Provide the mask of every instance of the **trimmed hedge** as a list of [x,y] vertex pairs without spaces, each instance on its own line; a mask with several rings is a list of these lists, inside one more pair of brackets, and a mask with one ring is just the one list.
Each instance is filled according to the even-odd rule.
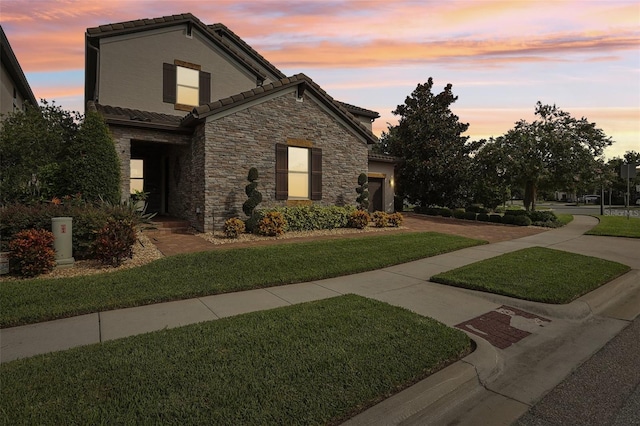
[[456,208],[458,209],[454,209],[452,212],[453,217],[457,219],[464,219],[465,213],[465,209],[461,208]]
[[476,220],[476,213],[474,212],[466,211],[464,214],[463,218],[466,220]]
[[525,216],[527,215],[527,211],[525,210],[521,210],[521,209],[519,210],[506,210],[504,214],[505,216],[509,215],[510,216]]
[[309,231],[327,229],[344,228],[348,226],[350,216],[356,209],[352,206],[347,206],[343,207],[337,206],[296,206],[294,207],[281,207],[266,209],[258,209],[254,211],[254,217],[257,223],[269,212],[276,211],[282,214],[286,222],[286,226],[285,231]]
[[489,217],[489,221],[493,223],[502,223],[502,216],[498,214],[491,214]]
[[524,215],[518,215],[520,216],[515,216],[514,223],[515,225],[522,226],[530,226],[532,223],[531,219],[528,216]]
[[488,222],[489,220],[489,215],[486,213],[479,213],[477,216],[477,221]]
[[452,216],[452,212],[450,209],[445,207],[446,208],[440,208],[439,211],[439,215],[443,217],[450,217]]
[[514,215],[507,215],[505,214],[501,219],[503,224],[510,224],[510,225],[514,224],[516,216]]

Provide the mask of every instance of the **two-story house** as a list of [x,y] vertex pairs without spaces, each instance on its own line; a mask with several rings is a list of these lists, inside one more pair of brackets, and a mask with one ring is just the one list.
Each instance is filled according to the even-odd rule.
[[[259,173],[259,189],[263,195],[263,206],[306,204],[337,205],[355,203],[358,174],[369,171],[369,146],[376,142],[370,126],[379,113],[336,101],[305,74],[286,76],[223,24],[205,25],[190,13],[159,18],[124,22],[86,29],[85,98],[87,108],[101,112],[109,126],[121,160],[123,195],[139,189],[149,193],[148,210],[186,219],[198,230],[207,231],[220,227],[228,217],[242,216],[242,203],[247,199],[244,191],[248,170],[255,166]],[[393,209],[392,175],[374,171],[372,178],[380,180],[379,209]],[[388,159],[373,158],[374,165],[388,169]]]
[[28,82],[9,42],[1,26],[0,27],[0,114],[4,114],[24,108],[25,102],[28,102],[35,106],[37,102]]

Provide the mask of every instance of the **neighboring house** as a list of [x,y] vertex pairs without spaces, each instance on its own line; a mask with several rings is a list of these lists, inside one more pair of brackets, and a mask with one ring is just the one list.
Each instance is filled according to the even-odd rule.
[[4,114],[18,110],[24,109],[26,101],[37,106],[37,101],[30,87],[19,63],[4,32],[2,26],[0,26],[0,61],[1,65],[0,78],[0,114]]
[[[122,164],[123,195],[139,189],[149,193],[148,210],[186,219],[199,231],[219,229],[227,218],[243,215],[241,206],[246,199],[244,189],[249,168],[256,167],[259,173],[259,189],[263,195],[261,207],[293,205],[334,205],[355,204],[357,179],[361,172],[370,172],[369,147],[377,141],[371,130],[372,122],[380,116],[376,112],[336,101],[303,73],[288,77],[222,24],[206,25],[189,13],[154,19],[140,20],[89,28],[86,33],[85,96],[87,108],[101,112],[109,126]],[[376,170],[374,178],[385,177],[382,206],[392,209],[392,169]]]

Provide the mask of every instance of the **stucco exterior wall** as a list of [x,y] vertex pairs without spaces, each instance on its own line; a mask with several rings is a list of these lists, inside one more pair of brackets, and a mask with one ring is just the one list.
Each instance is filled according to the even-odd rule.
[[275,201],[275,147],[277,143],[286,144],[288,139],[311,141],[312,147],[322,148],[322,200],[312,202],[321,205],[334,205],[355,204],[357,180],[359,174],[368,170],[366,143],[354,135],[310,96],[305,94],[303,102],[296,99],[296,93],[292,91],[221,118],[209,117],[205,125],[204,187],[204,231],[221,228],[227,218],[236,216],[245,219],[241,204],[247,199],[243,189],[248,184],[247,175],[250,167],[257,167],[259,174],[259,190],[264,197],[260,207],[286,205],[287,201]]
[[184,116],[184,111],[176,111],[173,104],[163,102],[163,63],[173,64],[175,59],[201,65],[201,70],[211,73],[211,101],[218,100],[256,87],[256,77],[237,64],[205,38],[200,32],[194,29],[191,38],[187,37],[185,27],[175,27],[101,39],[100,44],[98,101],[102,104]]
[[[0,114],[5,114],[13,111],[13,94],[14,86],[17,90],[17,86],[7,71],[3,62],[1,69],[0,76]],[[23,94],[16,90],[17,98],[17,108],[22,109],[24,105],[24,98]]]

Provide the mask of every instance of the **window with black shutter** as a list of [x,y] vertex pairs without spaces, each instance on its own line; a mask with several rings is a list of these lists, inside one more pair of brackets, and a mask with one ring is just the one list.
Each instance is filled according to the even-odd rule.
[[211,82],[211,74],[207,72],[202,71],[200,65],[190,63],[185,61],[175,60],[173,64],[163,63],[163,102],[174,104],[175,109],[189,111],[194,107],[205,104],[210,102]]
[[281,144],[276,144],[276,200],[322,200],[322,149],[318,148],[310,148],[306,146],[296,146]]

